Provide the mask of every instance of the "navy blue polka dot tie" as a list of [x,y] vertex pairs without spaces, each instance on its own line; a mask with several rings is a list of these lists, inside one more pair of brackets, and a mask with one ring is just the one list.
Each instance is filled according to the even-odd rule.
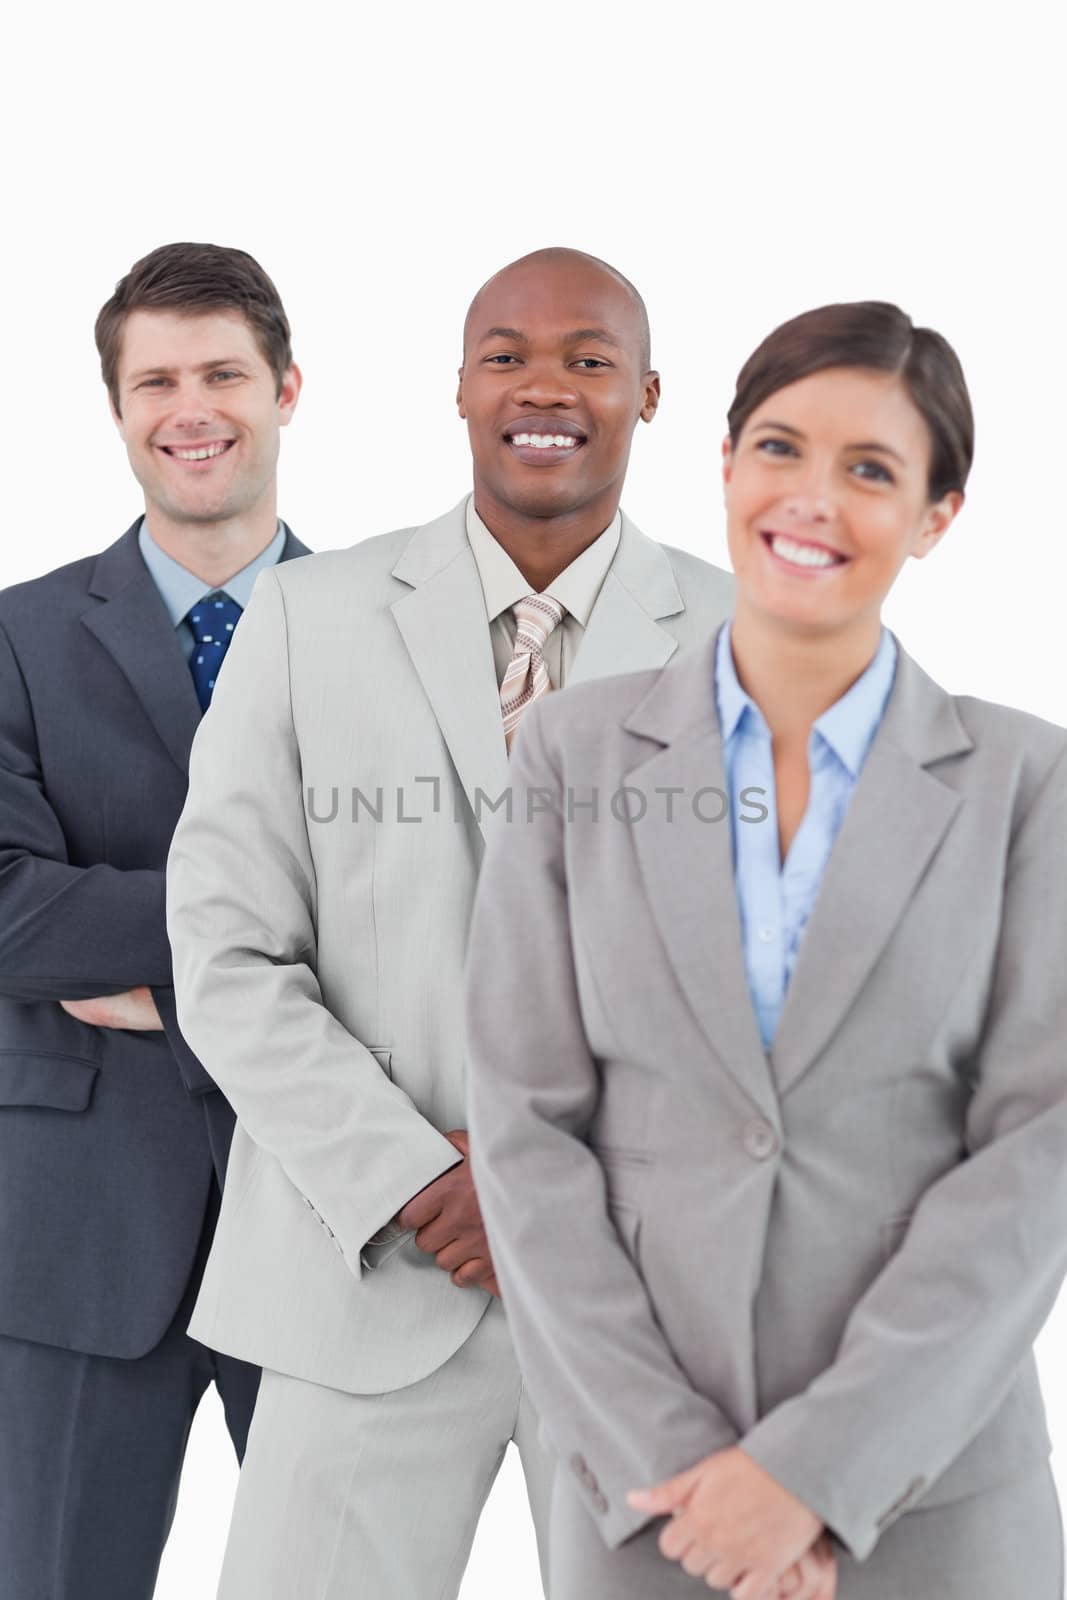
[[191,608],[186,618],[192,627],[197,642],[189,663],[202,712],[209,706],[219,671],[243,608],[220,590],[206,596]]

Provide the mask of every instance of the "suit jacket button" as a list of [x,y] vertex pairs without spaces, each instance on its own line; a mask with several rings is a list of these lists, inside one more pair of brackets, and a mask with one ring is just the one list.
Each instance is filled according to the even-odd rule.
[[754,1118],[745,1125],[743,1132],[743,1144],[746,1151],[754,1160],[763,1161],[778,1153],[780,1146],[780,1141],[771,1124],[762,1118]]
[[591,1501],[593,1507],[598,1513],[603,1514],[607,1512],[609,1507],[608,1502],[603,1493],[598,1490],[592,1494]]
[[584,1481],[584,1477],[588,1470],[587,1465],[583,1456],[579,1454],[575,1454],[570,1459],[570,1465],[576,1476]]

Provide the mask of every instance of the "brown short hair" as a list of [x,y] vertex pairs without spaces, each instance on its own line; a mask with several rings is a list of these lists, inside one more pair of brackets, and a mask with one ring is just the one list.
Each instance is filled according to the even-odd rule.
[[773,393],[811,374],[834,367],[860,367],[898,374],[927,425],[932,444],[927,494],[933,503],[952,491],[963,491],[973,459],[975,422],[960,360],[946,339],[931,329],[915,327],[903,310],[888,302],[868,301],[826,305],[802,314],[778,326],[749,357],[739,373],[728,420],[731,442],[735,446],[747,420]]
[[219,310],[236,310],[247,318],[261,352],[274,374],[278,391],[293,360],[289,324],[276,286],[256,260],[242,249],[188,242],[163,245],[137,261],[121,280],[96,317],[95,336],[103,378],[117,412],[119,408],[117,373],[123,327],[127,316],[137,309],[164,309],[192,315]]

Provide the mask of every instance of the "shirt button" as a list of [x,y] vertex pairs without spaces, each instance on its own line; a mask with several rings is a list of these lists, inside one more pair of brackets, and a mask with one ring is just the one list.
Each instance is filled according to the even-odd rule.
[[768,926],[763,926],[758,931],[758,937],[761,942],[766,943],[770,943],[774,936],[774,932],[772,928]]
[[584,1457],[577,1453],[570,1458],[570,1465],[573,1472],[579,1479],[583,1479],[588,1470]]
[[762,1118],[754,1118],[746,1124],[743,1131],[743,1144],[746,1151],[753,1159],[763,1161],[777,1153],[780,1147],[780,1141],[772,1126]]

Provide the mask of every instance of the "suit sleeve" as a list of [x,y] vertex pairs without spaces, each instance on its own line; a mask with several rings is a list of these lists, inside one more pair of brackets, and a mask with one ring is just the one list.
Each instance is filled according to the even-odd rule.
[[105,864],[83,867],[70,864],[63,830],[45,792],[30,696],[8,636],[0,626],[0,995],[22,1001],[77,1000],[118,993],[143,985],[150,986],[180,1072],[190,1093],[204,1093],[215,1086],[182,1038],[173,1011],[171,959],[165,919],[165,874],[156,870],[121,870]]
[[383,1071],[374,1057],[326,1007],[317,978],[316,884],[304,810],[300,753],[291,712],[287,627],[282,590],[274,568],[260,574],[191,752],[189,794],[172,842],[167,871],[167,910],[180,1029],[229,1099],[242,1125],[256,1144],[276,1157],[292,1183],[328,1223],[354,1276],[362,1275],[362,1247],[412,1196],[462,1158]]
[[947,1468],[1002,1404],[1054,1303],[1067,1269],[1067,772],[1067,754],[1059,760],[1019,829],[1009,858],[994,979],[983,1035],[972,1069],[973,1083],[962,1162],[925,1191],[901,1248],[853,1309],[836,1360],[802,1393],[772,1410],[741,1441],[744,1449],[824,1520],[860,1560],[870,1554],[883,1530]]
[[475,904],[468,958],[467,1029],[472,1161],[491,1249],[523,1374],[565,1471],[574,1475],[606,1543],[613,1548],[652,1519],[626,1505],[626,1491],[651,1485],[738,1441],[734,1426],[713,1402],[695,1391],[673,1356],[654,1317],[642,1279],[625,1250],[607,1209],[603,1170],[583,1136],[598,1102],[599,1072],[584,1031],[576,982],[568,908],[561,781],[542,740],[541,706],[528,709],[511,757],[513,814],[500,813],[491,831]]

